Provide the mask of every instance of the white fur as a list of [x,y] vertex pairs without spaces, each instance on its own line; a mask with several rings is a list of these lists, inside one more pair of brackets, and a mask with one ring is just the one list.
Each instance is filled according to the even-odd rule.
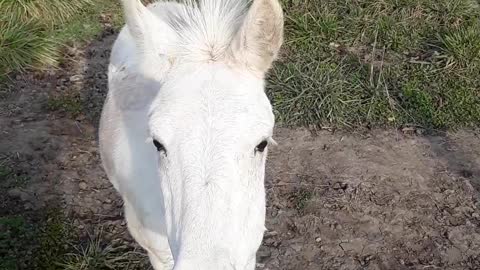
[[[199,4],[155,3],[146,8],[136,0],[122,0],[128,25],[121,32],[113,47],[109,69],[109,91],[100,122],[100,147],[103,165],[109,178],[124,200],[126,217],[131,234],[148,252],[155,269],[195,270],[216,270],[225,269],[252,270],[255,266],[255,256],[264,232],[265,208],[264,173],[267,150],[263,153],[255,152],[255,147],[264,140],[271,140],[274,119],[271,106],[264,92],[263,76],[274,59],[271,53],[262,57],[261,46],[243,46],[243,41],[268,43],[275,56],[282,42],[277,39],[268,41],[257,35],[250,37],[244,26],[260,25],[255,33],[269,31],[284,31],[277,26],[264,29],[261,23],[266,15],[282,18],[277,0],[255,0],[246,16],[247,3],[240,0],[201,0]],[[157,151],[152,142],[154,138],[165,146],[166,153]],[[238,59],[239,54],[245,57],[256,55],[251,59]]]

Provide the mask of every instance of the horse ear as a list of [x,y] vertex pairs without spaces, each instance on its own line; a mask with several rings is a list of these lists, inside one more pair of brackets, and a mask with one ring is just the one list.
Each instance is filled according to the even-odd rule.
[[255,70],[263,73],[267,72],[276,58],[283,42],[283,12],[280,4],[278,0],[254,0],[237,34],[234,38],[232,44],[232,52],[236,61],[241,61],[249,67]]
[[160,53],[156,50],[163,44],[171,40],[175,35],[169,25],[156,16],[142,4],[140,0],[122,0],[122,3],[127,27],[131,36],[132,36],[139,51],[145,54],[156,53],[154,54]]

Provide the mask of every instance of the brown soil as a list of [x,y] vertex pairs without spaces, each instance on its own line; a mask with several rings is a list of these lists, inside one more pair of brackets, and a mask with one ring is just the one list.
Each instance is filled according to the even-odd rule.
[[[276,132],[277,147],[272,149],[267,168],[266,184],[268,193],[267,233],[258,255],[258,269],[458,269],[480,269],[480,137],[471,131],[424,136],[397,131],[373,131],[367,134],[360,134],[321,132],[314,136],[304,129],[295,130],[279,128]],[[27,183],[21,186],[6,180],[0,183],[0,216],[22,213],[38,214],[53,207],[61,209],[75,229],[81,234],[89,228],[102,226],[108,242],[118,239],[134,246],[126,231],[121,208],[121,201],[106,178],[100,164],[97,143],[97,125],[102,104],[107,90],[106,75],[109,51],[116,34],[108,32],[87,47],[70,49],[64,65],[57,71],[16,75],[11,92],[0,99],[0,165],[14,168],[16,175],[28,178]]]

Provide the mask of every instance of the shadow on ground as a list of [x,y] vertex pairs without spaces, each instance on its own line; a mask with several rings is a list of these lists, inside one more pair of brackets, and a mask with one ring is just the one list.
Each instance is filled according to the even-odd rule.
[[480,155],[478,144],[479,134],[473,131],[468,132],[463,131],[453,134],[446,134],[427,137],[431,145],[432,152],[435,154],[437,159],[443,161],[445,167],[448,171],[457,175],[458,177],[468,179],[473,188],[480,194]]
[[68,49],[66,59],[57,70],[18,74],[0,100],[0,269],[104,269],[108,266],[117,269],[148,269],[147,260],[137,245],[129,238],[123,218],[122,204],[101,169],[97,145],[97,129],[100,112],[107,89],[107,67],[110,48],[116,35],[113,30],[107,29],[98,39],[85,47],[72,47]]

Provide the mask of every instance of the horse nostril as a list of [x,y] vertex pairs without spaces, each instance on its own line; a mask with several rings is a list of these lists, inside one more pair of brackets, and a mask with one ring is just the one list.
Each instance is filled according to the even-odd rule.
[[164,146],[162,145],[164,144],[162,144],[156,140],[153,140],[153,143],[156,148],[158,152],[165,152],[166,154],[166,150]]
[[268,143],[265,139],[264,141],[263,141],[259,144],[256,146],[255,151],[256,152],[264,152],[265,148],[267,147]]

